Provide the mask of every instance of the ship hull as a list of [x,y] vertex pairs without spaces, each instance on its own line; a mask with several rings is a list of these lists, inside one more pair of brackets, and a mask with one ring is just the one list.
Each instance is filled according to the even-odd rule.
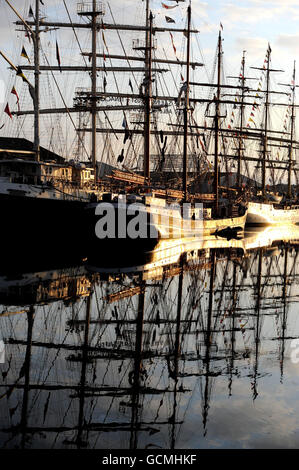
[[[109,203],[107,207],[111,209],[110,219],[105,226],[107,233],[99,233],[99,224],[103,229],[103,225],[101,221],[102,203],[89,205],[86,210],[88,222],[88,234],[89,240],[88,247],[89,251],[88,259],[94,263],[98,262],[102,264],[111,261],[111,252],[116,262],[120,257],[124,263],[132,261],[132,256],[136,256],[138,252],[147,252],[153,250],[161,240],[200,238],[208,235],[219,234],[224,231],[230,230],[229,234],[234,236],[245,228],[246,212],[243,216],[214,219],[195,219],[182,216],[180,205],[168,210],[160,199],[155,207],[154,203],[149,206],[144,205],[139,207],[140,221],[144,223],[145,229],[139,228],[139,235],[135,231],[132,238],[129,228],[137,214],[127,216],[131,205],[114,203]],[[108,233],[108,226],[111,222],[112,233]],[[123,224],[127,225],[123,231]]]
[[274,204],[258,203],[249,202],[247,212],[246,225],[251,226],[265,226],[273,224],[299,224],[299,206],[291,206],[283,208],[277,208],[272,205]]
[[22,197],[4,194],[0,194],[0,209],[2,225],[0,236],[2,250],[1,259],[1,269],[5,271],[22,269],[24,264],[38,270],[40,262],[49,262],[57,267],[57,263],[78,262],[82,260],[86,254],[84,241],[85,233],[84,207],[86,203],[78,201],[56,200],[46,198]]

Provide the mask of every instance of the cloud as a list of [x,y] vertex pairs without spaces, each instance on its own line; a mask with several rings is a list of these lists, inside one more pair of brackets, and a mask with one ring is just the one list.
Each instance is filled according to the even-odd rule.
[[287,48],[289,52],[295,53],[299,53],[299,35],[282,34],[277,37],[276,41],[276,45],[283,48]]
[[281,2],[280,0],[251,0],[242,5],[236,3],[232,1],[222,4],[220,10],[223,20],[223,24],[230,29],[234,27],[244,27],[244,25],[249,25],[256,26],[263,24],[265,28],[274,26],[268,23],[272,21],[279,24],[288,25],[290,21],[299,16],[299,6],[297,0],[289,0]]
[[285,8],[292,5],[297,6],[298,6],[298,1],[296,0],[283,0],[283,2],[280,1],[282,0],[250,0],[250,3],[253,4],[261,5],[265,5],[265,3],[272,4],[277,4],[284,7]]
[[237,37],[235,41],[235,43],[238,47],[239,48],[248,51],[250,54],[254,51],[262,52],[266,50],[268,42],[267,39],[260,37]]
[[223,9],[223,14],[224,24],[227,24],[231,26],[232,23],[243,24],[256,24],[260,22],[265,22],[277,17],[277,15],[281,13],[281,7],[272,8],[268,8],[263,6],[259,6],[254,8],[251,6],[239,6],[232,3],[227,3]]

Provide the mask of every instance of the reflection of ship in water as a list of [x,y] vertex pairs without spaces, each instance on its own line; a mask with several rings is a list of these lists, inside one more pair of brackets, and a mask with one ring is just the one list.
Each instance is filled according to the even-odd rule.
[[78,298],[89,295],[91,282],[84,266],[77,266],[63,269],[31,273],[23,273],[15,278],[8,276],[0,276],[0,302],[5,305],[16,304],[21,305],[36,304],[41,305],[62,300],[66,303],[73,302]]
[[[245,240],[206,239],[198,249],[177,254],[176,259],[159,254],[153,267],[151,259],[143,269],[101,270],[91,274],[85,266],[32,276],[24,275],[24,284],[31,285],[31,295],[20,288],[20,282],[2,278],[0,287],[3,306],[0,315],[1,334],[6,344],[6,362],[1,367],[3,381],[0,387],[0,447],[41,447],[140,448],[175,448],[204,446],[200,441],[207,438],[209,422],[214,419],[212,393],[217,381],[225,381],[227,396],[233,396],[235,383],[242,380],[247,386],[249,399],[257,399],[261,387],[260,378],[267,375],[267,363],[262,358],[276,362],[283,380],[285,355],[291,339],[298,335],[289,315],[289,305],[298,300],[296,263],[298,255],[296,235],[279,243],[274,235],[272,248],[261,243],[262,233],[270,239],[269,230],[249,236],[250,248],[244,250]],[[14,281],[18,285],[20,296],[11,300],[5,289],[9,292]],[[191,436],[193,419],[197,420],[195,435]],[[201,404],[201,429],[198,420],[198,404]],[[58,288],[60,280],[65,290]],[[256,235],[257,247],[252,246]]]

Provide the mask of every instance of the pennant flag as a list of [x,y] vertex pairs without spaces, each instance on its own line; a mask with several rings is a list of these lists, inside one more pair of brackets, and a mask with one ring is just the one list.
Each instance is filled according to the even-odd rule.
[[21,56],[27,59],[30,64],[30,60],[28,56],[24,46],[22,47]]
[[30,44],[31,42],[31,36],[26,30],[25,35],[25,37],[27,37],[29,41]]
[[56,57],[60,72],[62,72],[61,65],[60,55],[59,50],[58,43],[56,39]]
[[8,102],[5,108],[4,111],[12,120],[12,115],[8,104]]
[[123,121],[122,126],[123,128],[127,128],[127,122],[126,117],[125,115]]
[[166,16],[165,15],[166,22],[169,23],[175,23],[175,20],[170,17]]
[[105,47],[108,49],[105,38],[104,33],[102,30],[102,36]]
[[19,102],[19,97],[17,92],[14,86],[13,85],[11,92],[11,94],[14,94],[17,98],[17,102]]
[[223,30],[223,26],[221,22],[220,21],[220,26],[221,30]]
[[40,0],[40,2],[44,7],[44,4],[42,0]]
[[11,92],[12,95],[13,93],[16,97],[17,98],[18,110],[20,110],[19,99],[18,93],[17,92],[14,86],[13,85]]
[[178,5],[179,4],[172,6],[166,5],[165,3],[161,3],[163,8],[168,9],[173,9],[177,7]]
[[17,69],[16,75],[20,77],[21,77],[24,82],[29,83],[28,80],[25,75],[24,75],[22,70],[20,66]]
[[31,17],[35,16],[34,15],[33,12],[31,5],[30,6],[28,16]]
[[106,76],[104,76],[103,83],[104,92],[106,92],[106,88],[107,84]]
[[123,163],[122,162],[124,159],[124,149],[122,149],[121,153],[118,157],[117,162]]
[[129,85],[132,92],[133,94],[133,86],[130,78],[129,81]]
[[174,44],[174,41],[172,33],[170,32],[171,39],[173,48],[174,50],[175,55],[176,53],[176,48]]
[[22,78],[23,82],[25,82],[27,83],[29,88],[29,92],[33,101],[35,101],[36,97],[35,94],[35,90],[33,86],[30,83],[26,77],[23,73],[23,72],[20,66],[17,69],[16,75]]

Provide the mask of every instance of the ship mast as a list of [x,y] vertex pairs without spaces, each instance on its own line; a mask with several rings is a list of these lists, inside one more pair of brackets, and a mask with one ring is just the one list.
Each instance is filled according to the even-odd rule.
[[184,135],[183,158],[183,184],[184,200],[186,201],[188,196],[187,193],[188,192],[187,185],[188,150],[187,147],[188,142],[189,106],[190,84],[190,40],[191,18],[191,4],[188,7],[188,15],[187,38],[187,57],[186,70],[187,68],[186,85],[185,103],[184,112]]
[[[81,52],[83,56],[87,55],[91,60],[91,66],[54,66],[50,64],[43,66],[39,66],[39,61],[35,59],[35,66],[29,65],[22,66],[22,70],[36,70],[36,80],[39,81],[39,72],[59,70],[63,72],[72,71],[85,71],[90,73],[91,79],[91,91],[82,92],[82,96],[88,104],[84,105],[91,112],[91,128],[77,129],[77,132],[91,132],[91,159],[94,167],[95,181],[97,177],[96,159],[97,141],[96,136],[97,132],[102,133],[124,134],[127,130],[121,129],[97,127],[97,113],[101,111],[126,110],[128,107],[106,106],[97,106],[98,95],[97,88],[97,72],[101,71],[110,72],[135,72],[146,71],[143,84],[144,90],[142,107],[144,111],[144,130],[133,131],[135,134],[142,133],[144,140],[144,175],[149,182],[150,174],[150,139],[152,134],[157,135],[158,131],[151,129],[151,116],[154,100],[176,101],[178,97],[160,96],[153,96],[152,83],[152,76],[153,72],[160,73],[168,71],[167,69],[153,68],[152,64],[156,62],[161,63],[178,63],[170,60],[153,59],[153,37],[156,32],[162,32],[173,31],[187,33],[186,29],[158,28],[153,26],[153,16],[150,10],[150,0],[146,0],[146,22],[145,26],[114,24],[105,23],[104,28],[108,30],[127,31],[145,31],[145,53],[144,58],[134,57],[129,60],[141,60],[145,62],[145,67],[97,67],[97,58],[105,55],[97,53],[97,34],[101,27],[97,18],[105,13],[102,3],[94,1],[87,3],[79,3],[77,13],[81,16],[89,17],[90,21],[85,23],[43,22],[42,26],[46,28],[50,26],[77,29],[88,28],[92,30],[92,51],[87,53]],[[57,113],[77,113],[79,108],[75,106],[71,108],[47,109],[39,110],[39,103],[37,99],[36,106],[36,136],[38,136],[38,119],[40,114]],[[103,99],[113,97],[124,98],[141,99],[140,94],[105,93],[105,91],[100,93]],[[36,32],[40,33],[40,22],[37,18],[37,24],[33,21],[24,22],[24,20],[15,23],[24,25],[27,30],[31,25],[36,26]],[[33,114],[35,111],[17,111],[12,113],[17,115],[28,114]],[[164,135],[178,135],[176,131],[165,131]],[[110,56],[127,61],[129,56]],[[190,34],[199,32],[195,30],[189,30],[188,33],[190,45]],[[129,109],[140,109],[139,105],[134,105]],[[201,63],[193,62],[192,66],[201,66]],[[39,0],[36,0],[37,10],[39,12]],[[185,65],[185,61],[178,61],[180,65]],[[36,137],[36,147],[39,148],[39,142]],[[37,53],[39,49],[38,42],[35,47]],[[39,89],[39,83],[37,83],[37,93]],[[183,136],[184,132],[178,134]]]
[[[242,133],[244,122],[244,115],[245,107],[244,103],[245,91],[245,51],[243,51],[243,54],[241,66],[241,81],[242,85],[240,113],[240,127]],[[241,136],[239,136],[238,155],[237,179],[237,187],[240,188],[241,180],[241,162],[243,155],[243,140]]]
[[92,58],[91,89],[91,106],[92,130],[91,155],[92,163],[94,170],[94,181],[96,185],[97,179],[97,174],[96,151],[96,146],[97,142],[96,133],[97,106],[97,98],[96,94],[97,90],[97,43],[96,45],[97,37],[97,16],[98,16],[96,0],[93,0],[92,11]]
[[219,123],[220,113],[220,103],[221,81],[221,60],[222,56],[221,41],[222,41],[221,36],[221,31],[219,31],[218,46],[217,74],[217,92],[216,96],[215,117],[215,130],[214,153],[214,183],[215,205],[215,214],[218,215],[219,195],[219,167],[218,163],[219,145],[219,127],[220,121]]
[[150,176],[150,146],[151,124],[152,91],[152,39],[153,17],[152,12],[149,11],[149,4],[150,0],[146,0],[146,24],[145,47],[145,85],[146,83],[145,92],[145,100],[144,119],[145,123],[144,128],[144,177],[149,180]]
[[292,99],[291,126],[290,140],[289,153],[289,159],[288,180],[288,197],[291,198],[292,196],[291,180],[292,164],[293,146],[293,142],[295,127],[295,91],[296,87],[295,83],[296,75],[296,63],[294,60],[294,65],[292,83]]
[[39,91],[40,87],[40,28],[40,1],[36,0],[35,11],[35,25],[34,46],[34,58],[35,68],[34,72],[35,80],[35,86],[33,103],[34,105],[34,146],[33,150],[35,151],[36,161],[40,162],[40,122],[39,105],[40,95]]
[[262,192],[265,197],[266,181],[266,159],[268,151],[268,132],[269,98],[269,94],[270,72],[270,62],[271,50],[270,45],[268,46],[267,57],[266,82],[265,105],[265,109],[264,132],[264,143],[263,147],[262,170]]

